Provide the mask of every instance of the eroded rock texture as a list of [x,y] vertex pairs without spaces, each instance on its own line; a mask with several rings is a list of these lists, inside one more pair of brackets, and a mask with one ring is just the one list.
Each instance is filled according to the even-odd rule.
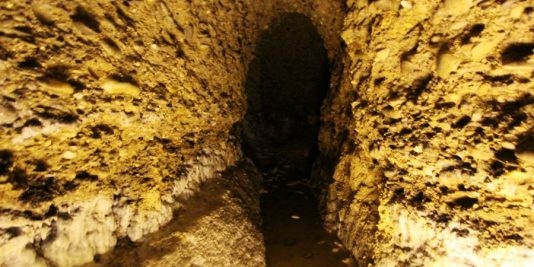
[[184,207],[175,213],[175,219],[155,233],[145,236],[142,242],[133,243],[122,239],[114,251],[100,257],[96,263],[90,266],[261,266],[265,265],[265,259],[263,239],[259,230],[261,221],[259,199],[256,192],[261,188],[261,176],[250,160],[244,160],[226,170],[218,177],[211,179],[200,186],[199,192],[183,203]]
[[328,190],[326,220],[361,263],[373,263],[379,266],[530,266],[534,261],[533,160],[534,90],[534,33],[533,5],[531,1],[488,1],[456,0],[434,1],[347,1],[348,10],[342,35],[346,48],[339,90],[333,92],[323,115],[324,126],[320,142],[323,152],[341,155]]
[[[257,36],[276,16],[291,12],[304,14],[310,18],[322,36],[331,59],[335,58],[342,16],[340,3],[319,1],[190,1],[180,0],[158,1],[1,1],[0,6],[0,192],[0,266],[73,266],[90,262],[112,249],[120,238],[139,241],[171,220],[175,209],[186,208],[187,199],[197,191],[200,183],[209,180],[242,157],[238,142],[231,132],[232,125],[241,119],[247,110],[244,86],[248,63],[252,58]],[[235,225],[247,224],[245,216],[241,224],[217,216],[218,223],[226,223],[242,236],[249,233]],[[242,250],[236,249],[235,258],[247,259]],[[237,244],[229,241],[226,245],[230,251]],[[257,232],[254,238],[262,238]]]
[[[257,186],[224,178],[250,175],[218,175],[243,157],[233,126],[243,118],[247,108],[245,81],[259,33],[268,29],[270,22],[288,12],[306,15],[322,37],[332,70],[331,89],[322,108],[319,144],[322,155],[315,164],[313,182],[322,191],[326,225],[338,235],[362,265],[394,266],[451,265],[504,265],[529,266],[534,260],[534,189],[533,88],[534,8],[531,1],[427,0],[326,1],[322,0],[218,1],[155,0],[113,1],[7,0],[0,3],[0,266],[73,266],[103,261],[119,241],[120,249],[133,244],[150,253],[170,228],[169,240],[180,242],[158,258],[140,260],[134,264],[168,264],[172,261],[190,264],[262,266],[261,235],[256,228]],[[194,196],[227,206],[189,225],[189,233],[182,228]],[[209,228],[210,219],[226,233],[235,232],[234,237],[218,239],[226,245],[204,247],[189,241],[214,236],[218,227]],[[197,194],[201,183],[220,194]],[[251,256],[244,248],[257,249],[259,254]],[[154,233],[174,217],[163,232]],[[196,258],[185,257],[201,249]],[[216,248],[228,249],[210,254]],[[227,192],[223,187],[237,187]],[[344,43],[340,54],[340,37]]]

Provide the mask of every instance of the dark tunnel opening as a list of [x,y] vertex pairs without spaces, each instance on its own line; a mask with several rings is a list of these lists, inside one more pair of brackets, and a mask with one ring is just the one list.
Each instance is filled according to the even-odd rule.
[[318,155],[318,135],[320,124],[320,111],[322,102],[328,92],[330,75],[329,60],[321,37],[309,18],[301,14],[289,13],[276,18],[268,28],[261,33],[257,43],[255,58],[250,64],[246,85],[248,108],[242,124],[242,147],[245,154],[252,159],[264,177],[264,192],[261,198],[263,228],[268,266],[351,266],[350,253],[343,250],[339,241],[323,229],[317,205],[317,200],[308,184],[313,163]]
[[317,154],[317,137],[319,128],[320,106],[328,90],[329,82],[329,75],[328,58],[321,38],[309,19],[303,15],[295,14],[286,14],[274,21],[269,29],[264,31],[259,38],[256,49],[256,58],[250,65],[246,86],[248,109],[244,122],[243,141],[244,152],[251,157],[261,171],[269,171],[286,163],[291,162],[291,179],[303,179],[309,176],[311,166]]

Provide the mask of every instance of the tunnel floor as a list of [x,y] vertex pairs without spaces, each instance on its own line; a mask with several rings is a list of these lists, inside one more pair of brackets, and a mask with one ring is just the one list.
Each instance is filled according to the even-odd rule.
[[350,252],[345,249],[335,235],[327,232],[324,228],[317,205],[317,200],[312,191],[304,182],[305,166],[296,164],[291,159],[301,154],[306,154],[306,151],[299,151],[297,144],[295,149],[280,151],[283,155],[274,152],[274,156],[279,159],[278,164],[264,173],[264,191],[261,197],[261,207],[263,222],[263,231],[266,249],[266,261],[268,267],[280,267],[343,266],[355,266]]
[[324,266],[354,266],[349,252],[344,249],[337,238],[323,229],[314,197],[306,186],[290,184],[274,188],[262,196],[261,202],[263,217],[263,232],[265,241],[267,266],[275,267]]

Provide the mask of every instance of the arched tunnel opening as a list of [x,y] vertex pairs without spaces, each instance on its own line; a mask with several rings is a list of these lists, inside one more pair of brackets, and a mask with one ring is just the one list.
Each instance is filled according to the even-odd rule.
[[306,16],[292,13],[284,15],[274,20],[270,28],[262,32],[257,44],[255,60],[251,62],[247,78],[246,89],[248,108],[243,126],[243,150],[255,163],[263,173],[276,173],[284,171],[284,175],[276,175],[265,182],[268,187],[277,186],[282,182],[292,181],[296,182],[305,180],[310,174],[311,166],[317,154],[317,138],[319,127],[320,109],[322,101],[329,88],[329,62],[321,37],[311,22]]
[[269,27],[260,34],[255,51],[255,59],[250,63],[246,84],[246,90],[248,109],[242,124],[242,147],[244,152],[255,164],[264,176],[264,189],[261,199],[261,205],[267,262],[269,266],[342,266],[350,265],[351,260],[348,252],[344,251],[339,241],[323,229],[316,198],[309,185],[312,166],[318,155],[318,138],[321,104],[329,89],[330,70],[328,57],[321,37],[308,17],[295,13],[287,13],[273,20]]

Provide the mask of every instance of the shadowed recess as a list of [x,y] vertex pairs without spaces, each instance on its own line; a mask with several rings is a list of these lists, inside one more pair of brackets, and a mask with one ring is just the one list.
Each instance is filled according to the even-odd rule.
[[244,123],[244,139],[243,146],[246,154],[251,157],[261,170],[265,171],[275,167],[285,160],[290,161],[294,167],[295,175],[301,178],[308,176],[310,167],[316,155],[317,147],[317,135],[319,127],[320,105],[328,89],[329,74],[328,59],[321,37],[309,19],[303,15],[290,13],[275,19],[270,28],[264,31],[259,38],[256,50],[256,58],[251,62],[246,87],[248,109]]
[[266,259],[268,266],[346,266],[351,264],[349,253],[343,250],[339,241],[324,230],[317,206],[317,202],[308,185],[312,166],[318,154],[317,146],[321,103],[329,87],[329,64],[327,54],[320,36],[309,18],[299,14],[288,13],[274,20],[270,27],[260,34],[256,49],[256,57],[250,65],[246,87],[248,108],[243,125],[243,148],[246,155],[252,159],[263,174],[265,191],[261,198],[261,204],[263,220],[263,231],[266,248]]

